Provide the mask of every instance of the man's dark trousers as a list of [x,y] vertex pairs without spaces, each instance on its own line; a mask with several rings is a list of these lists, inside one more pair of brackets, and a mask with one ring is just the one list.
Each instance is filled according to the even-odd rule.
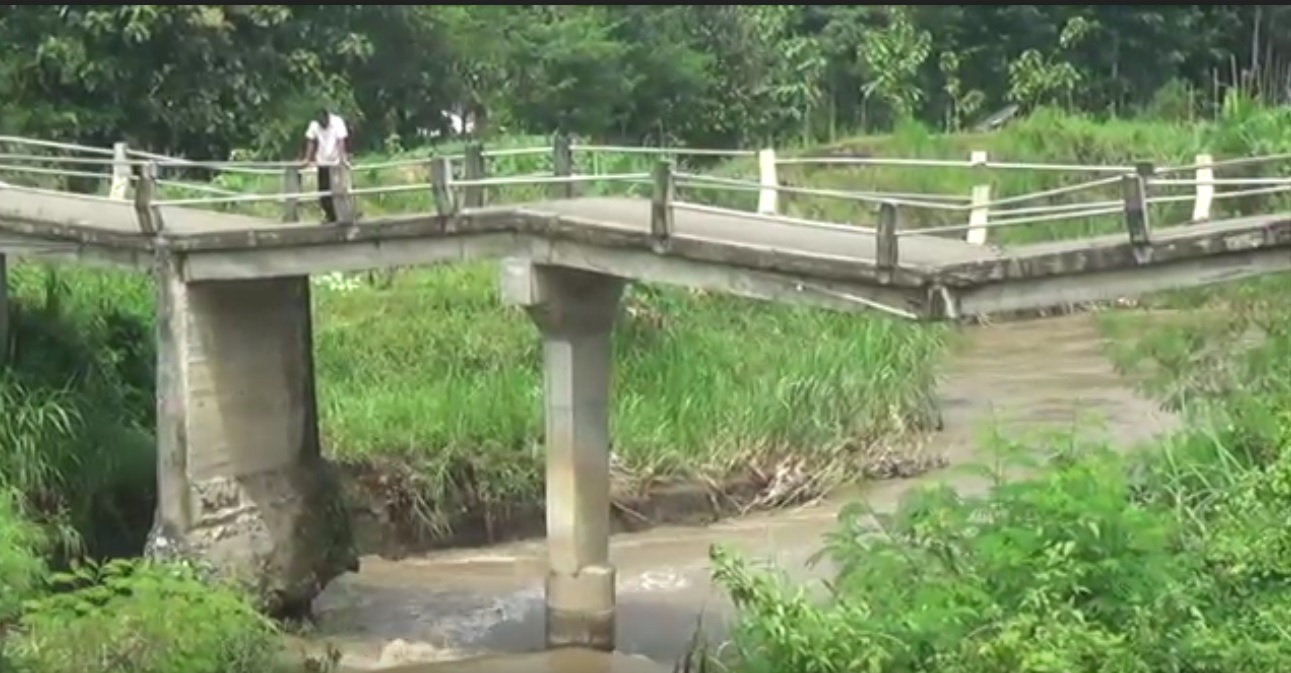
[[320,206],[324,213],[325,222],[334,224],[337,220],[332,194],[331,196],[332,172],[332,167],[319,165],[318,168],[318,192],[325,192],[320,198]]

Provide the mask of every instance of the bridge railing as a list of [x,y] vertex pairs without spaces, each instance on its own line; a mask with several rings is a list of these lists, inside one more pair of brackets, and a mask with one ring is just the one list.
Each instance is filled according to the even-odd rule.
[[[1028,225],[1110,217],[1121,220],[1132,241],[1144,242],[1151,236],[1147,218],[1152,206],[1192,202],[1192,222],[1209,220],[1217,201],[1291,192],[1291,178],[1250,176],[1217,179],[1215,171],[1291,161],[1291,154],[1218,160],[1199,154],[1193,164],[1179,166],[1046,164],[989,160],[985,152],[974,151],[967,160],[860,157],[777,157],[775,150],[720,150],[579,144],[559,135],[550,147],[490,148],[471,142],[462,153],[380,162],[360,162],[338,169],[331,191],[305,191],[303,178],[312,171],[296,162],[196,161],[133,150],[118,142],[112,149],[0,136],[0,173],[107,182],[107,195],[83,195],[110,201],[134,200],[143,230],[154,233],[164,227],[162,207],[272,206],[287,221],[298,219],[300,200],[333,195],[343,222],[357,220],[356,200],[401,194],[417,195],[424,208],[446,213],[487,206],[487,191],[522,187],[557,199],[577,196],[589,185],[625,185],[656,200],[661,239],[671,234],[675,211],[730,213],[804,226],[857,227],[810,217],[788,217],[781,196],[837,200],[874,208],[872,231],[885,241],[881,249],[896,251],[898,238],[913,235],[957,235],[974,244],[986,244],[989,231]],[[981,176],[967,194],[923,193],[801,187],[784,180],[781,168],[805,166],[920,169],[962,169]],[[1073,184],[993,198],[989,171],[1057,172],[1089,177]],[[656,159],[649,171],[600,172],[597,156],[632,155]],[[164,177],[178,172],[181,177],[202,174],[254,176],[257,190],[254,194],[193,179]],[[689,166],[696,160],[735,159],[754,179],[700,173]],[[545,170],[490,177],[490,161],[519,157],[533,157]],[[742,208],[689,197],[706,191],[756,196],[756,205]],[[353,176],[400,170],[403,184],[354,185]],[[912,213],[939,212],[940,225],[911,227]],[[36,184],[10,188],[62,193]],[[1058,203],[1081,196],[1093,198]],[[183,195],[168,197],[166,189]]]

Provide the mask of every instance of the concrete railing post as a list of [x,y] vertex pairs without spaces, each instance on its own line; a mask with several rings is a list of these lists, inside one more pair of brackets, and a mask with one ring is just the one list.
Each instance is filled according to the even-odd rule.
[[113,154],[112,175],[109,192],[109,198],[122,201],[127,200],[132,173],[128,153],[128,146],[126,142],[116,142],[113,146]]
[[149,161],[141,167],[141,173],[134,194],[134,207],[139,225],[142,232],[149,235],[156,235],[164,229],[164,222],[160,209],[154,205],[156,190],[158,168],[156,162]]
[[1151,242],[1148,203],[1148,180],[1154,172],[1154,165],[1149,162],[1138,162],[1134,173],[1123,176],[1122,193],[1124,201],[1124,216],[1126,229],[1137,260],[1141,263],[1147,261],[1142,255],[1148,250]]
[[[471,142],[466,145],[463,167],[463,180],[468,181],[483,180],[487,174],[483,144],[478,142]],[[485,201],[485,191],[483,186],[477,185],[467,185],[462,188],[462,206],[468,209],[483,208]]]
[[334,166],[319,166],[318,170],[329,170],[331,174],[331,192],[337,220],[337,224],[352,226],[356,224],[356,205],[352,193],[352,172],[350,166],[342,163]]
[[651,202],[651,212],[650,231],[653,243],[658,248],[666,246],[674,230],[674,218],[675,180],[672,162],[665,160],[661,160],[656,163],[653,175],[653,188]]
[[761,214],[773,215],[778,214],[778,190],[779,186],[776,159],[776,151],[772,148],[767,148],[758,151],[759,174],[759,182],[761,186],[759,193],[757,212]]
[[290,166],[284,169],[283,180],[283,191],[284,195],[282,221],[286,223],[299,222],[299,208],[300,200],[298,195],[302,192],[302,184],[300,167]]
[[1196,188],[1194,206],[1192,217],[1192,222],[1204,222],[1210,219],[1215,190],[1213,160],[1211,154],[1198,154],[1194,160],[1197,167],[1195,172]]
[[430,166],[430,180],[433,200],[436,213],[441,216],[446,216],[456,212],[456,204],[451,186],[452,178],[452,166],[450,157],[436,157],[431,159]]
[[546,584],[546,641],[549,648],[570,646],[614,650],[615,620],[615,571],[609,560],[610,514],[610,446],[609,433],[613,328],[625,282],[621,278],[578,270],[537,265],[523,259],[507,259],[502,266],[502,295],[508,303],[524,307],[540,329],[543,346],[545,403],[546,510],[548,573]]
[[878,225],[876,229],[876,262],[880,283],[890,283],[899,260],[899,253],[897,232],[899,225],[899,213],[897,205],[891,202],[884,202],[879,205],[878,218]]
[[977,169],[973,171],[978,176],[978,182],[972,188],[970,199],[969,228],[966,232],[965,240],[969,243],[976,245],[984,245],[988,238],[989,208],[992,190],[987,175],[988,156],[986,151],[977,150],[972,152],[970,156],[970,162]]
[[[553,175],[560,177],[570,177],[575,173],[571,138],[566,134],[561,133],[554,136],[553,149]],[[554,184],[553,197],[558,198],[571,199],[576,197],[578,193],[578,187],[573,181]]]

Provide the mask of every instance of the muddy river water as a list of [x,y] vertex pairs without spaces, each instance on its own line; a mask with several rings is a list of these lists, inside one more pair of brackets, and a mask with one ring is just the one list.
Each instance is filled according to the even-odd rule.
[[[400,673],[478,673],[503,671],[593,673],[667,671],[686,648],[701,612],[707,630],[719,636],[728,607],[708,579],[708,549],[712,543],[725,543],[749,555],[770,560],[804,581],[828,571],[805,566],[835,519],[842,498],[795,510],[755,515],[702,528],[663,528],[614,538],[611,557],[618,568],[618,655],[577,652],[542,653],[544,547],[540,540],[474,550],[456,550],[395,562],[365,558],[362,571],[336,581],[316,603],[320,640],[329,641],[343,652],[343,670],[358,671],[397,666]],[[1134,445],[1171,428],[1177,420],[1131,389],[1103,356],[1101,339],[1092,316],[1080,315],[964,329],[965,347],[944,366],[940,391],[946,429],[930,439],[949,459],[952,467],[919,478],[873,484],[860,493],[878,510],[890,509],[912,487],[941,480],[971,491],[986,485],[952,466],[974,460],[981,433],[995,428],[1008,437],[1040,430],[1080,428],[1080,436],[1107,439],[1121,446]]]

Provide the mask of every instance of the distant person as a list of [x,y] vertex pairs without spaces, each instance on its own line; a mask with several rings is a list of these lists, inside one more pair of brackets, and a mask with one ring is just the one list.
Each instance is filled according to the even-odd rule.
[[318,169],[318,191],[327,193],[320,197],[320,206],[324,213],[325,221],[334,224],[337,220],[333,198],[330,193],[332,182],[332,169],[336,166],[349,163],[349,155],[348,130],[345,121],[338,115],[325,108],[318,110],[316,118],[310,121],[305,136],[307,140],[304,161],[306,165],[315,165]]

